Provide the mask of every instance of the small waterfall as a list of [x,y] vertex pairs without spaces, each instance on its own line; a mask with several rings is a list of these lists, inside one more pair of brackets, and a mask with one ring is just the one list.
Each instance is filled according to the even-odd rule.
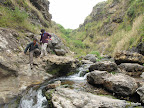
[[48,82],[43,84],[37,91],[35,88],[36,87],[31,88],[23,94],[23,96],[20,101],[19,107],[17,108],[48,108],[48,104],[47,100],[45,96],[43,96],[42,91],[42,87],[43,89],[45,85],[46,86],[49,83],[53,82],[57,80],[66,80],[79,81],[77,82],[82,81],[84,81],[86,78],[87,73],[89,70],[89,68],[91,64],[85,64],[78,68],[78,73],[67,77],[61,77],[56,79],[52,79],[52,80]]
[[32,88],[26,93],[25,93],[20,102],[20,104],[18,108],[47,108],[47,101],[46,97],[43,97],[42,94],[42,90],[41,89],[37,90],[33,90],[33,88]]
[[84,81],[86,78],[88,71],[89,73],[89,67],[93,64],[86,64],[82,65],[82,66],[78,68],[78,73],[77,73],[73,75],[71,75],[67,77],[61,77],[56,80],[66,80],[79,81]]

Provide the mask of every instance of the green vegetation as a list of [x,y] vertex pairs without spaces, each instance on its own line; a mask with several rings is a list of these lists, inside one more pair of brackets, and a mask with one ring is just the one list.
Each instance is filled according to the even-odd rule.
[[[43,28],[48,29],[43,25],[49,25],[49,22],[45,20],[41,12],[34,7],[29,1],[30,0],[5,0],[1,6],[0,4],[0,23],[1,27],[8,28],[16,29],[17,31],[21,32],[30,31],[34,33],[38,33],[38,30],[39,32],[41,28]],[[33,12],[35,16],[33,16],[40,20],[40,21],[44,23],[42,25],[44,26],[36,25],[32,24],[31,21],[31,17],[30,13]]]
[[0,11],[1,9],[3,13],[1,14],[3,14],[0,19],[0,23],[2,27],[15,27],[17,25],[21,25],[26,21],[28,17],[27,13],[23,11],[21,12],[17,6],[15,9],[16,10],[11,10],[11,9],[0,6]]
[[[79,28],[75,30],[69,29],[65,29],[62,25],[52,22],[52,26],[48,28],[44,27],[44,25],[48,25],[49,27],[49,22],[47,21],[39,10],[31,4],[29,0],[5,0],[4,5],[0,5],[0,10],[2,10],[0,14],[0,21],[1,27],[3,27],[15,29],[21,32],[30,31],[36,33],[42,28],[44,28],[48,31],[54,33],[62,39],[65,45],[69,47],[74,53],[75,51],[76,57],[77,57],[91,53],[92,54],[96,54],[98,58],[98,62],[99,61],[101,60],[100,53],[104,54],[113,55],[119,50],[126,50],[131,48],[135,46],[139,43],[140,39],[144,41],[144,19],[143,15],[144,11],[143,5],[144,7],[144,1],[142,0],[132,0],[128,1],[124,0],[116,0],[118,1],[108,0],[104,5],[104,1],[103,3],[96,4],[98,5],[94,7],[94,10],[96,10],[97,6],[102,8],[101,9],[99,14],[95,16],[95,11],[91,15],[87,16],[86,20],[87,22]],[[31,12],[35,13],[35,17],[34,15],[33,18],[37,18],[43,23],[41,27],[41,25],[33,25],[30,20],[32,16],[27,13],[31,13]],[[110,7],[113,3],[114,2],[119,3],[115,5],[119,5],[119,9],[115,12],[115,7]],[[115,19],[119,22],[113,22],[113,19],[121,17],[122,15],[122,22],[120,21],[121,19]],[[16,7],[13,10],[12,7]],[[54,73],[56,72],[51,72]]]
[[52,95],[55,90],[53,89],[50,90],[46,92],[45,93],[46,98],[48,102],[48,107],[53,108],[54,107],[52,101]]
[[58,24],[57,23],[58,28],[62,34],[63,33],[68,39],[70,33],[72,32],[72,29],[65,29],[62,25]]
[[88,54],[92,54],[97,55],[95,56],[99,59],[96,60],[97,62],[102,61],[100,60],[104,57],[101,57],[100,53],[97,51],[92,51]]
[[97,51],[94,51],[90,52],[90,54],[94,54],[99,58],[100,57],[100,53]]
[[21,31],[21,32],[26,29],[30,31],[35,32],[37,31],[38,27],[35,26],[30,23],[28,17],[29,17],[27,13],[28,12],[22,11],[17,7],[16,6],[14,10],[10,10],[12,9],[6,7],[0,6],[0,10],[2,10],[2,16],[0,16],[0,21],[1,27],[8,28],[17,29]]
[[110,73],[114,75],[114,74],[118,73],[113,71],[111,72]]
[[[141,38],[144,42],[144,19],[143,15],[144,11],[143,5],[144,7],[144,1],[142,0],[130,0],[129,2],[124,0],[119,1],[119,0],[114,2],[117,2],[119,6],[119,10],[115,11],[114,12],[115,7],[109,8],[109,6],[113,4],[113,0],[108,0],[106,5],[105,6],[105,10],[102,6],[102,10],[103,9],[99,15],[95,16],[89,16],[85,19],[89,22],[83,25],[77,30],[72,31],[69,36],[72,40],[68,42],[72,43],[71,44],[70,47],[75,53],[76,51],[77,56],[89,54],[88,53],[96,54],[98,53],[94,51],[98,51],[100,53],[104,54],[113,55],[119,50],[125,50],[130,49],[138,44]],[[122,18],[122,22],[118,21],[118,23],[116,23],[112,22],[114,17],[115,18],[120,18],[124,11],[125,13]],[[108,14],[110,10],[114,14]],[[95,20],[95,17],[99,17],[97,16],[101,17]],[[98,8],[95,5],[94,9]],[[78,40],[75,42],[73,41]],[[100,59],[97,60],[100,61]],[[106,16],[104,15],[107,14]],[[116,19],[119,20],[121,19]]]

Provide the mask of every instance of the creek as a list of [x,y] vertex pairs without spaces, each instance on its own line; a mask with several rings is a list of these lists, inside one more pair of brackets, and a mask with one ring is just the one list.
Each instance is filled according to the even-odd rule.
[[51,81],[46,81],[40,85],[32,87],[30,87],[25,91],[22,93],[20,97],[17,97],[20,99],[16,99],[18,98],[12,100],[9,104],[6,104],[2,107],[5,108],[48,108],[48,102],[45,96],[44,95],[43,90],[47,85],[52,83],[56,81],[61,81],[63,85],[67,86],[68,85],[73,85],[74,88],[73,89],[77,88],[79,85],[84,84],[85,81],[86,83],[86,77],[88,70],[90,66],[90,64],[87,64],[83,65],[76,70],[78,70],[78,74],[77,72],[76,74],[65,77],[61,77],[53,79],[49,80]]
[[[44,95],[46,91],[45,90],[45,89],[47,85],[55,82],[56,81],[61,81],[61,86],[68,87],[72,89],[80,90],[82,91],[91,92],[90,90],[92,86],[86,86],[86,77],[89,70],[89,68],[91,64],[86,64],[84,65],[83,65],[77,69],[79,71],[76,74],[65,77],[61,77],[49,80],[50,81],[45,81],[45,82],[39,85],[37,85],[30,87],[22,93],[20,97],[12,100],[9,104],[3,105],[5,106],[1,108],[51,108],[49,105],[48,101],[45,95]],[[112,97],[112,94],[107,92],[102,88],[96,88],[96,87],[91,91],[97,90],[97,93],[95,94],[106,95],[111,95]]]

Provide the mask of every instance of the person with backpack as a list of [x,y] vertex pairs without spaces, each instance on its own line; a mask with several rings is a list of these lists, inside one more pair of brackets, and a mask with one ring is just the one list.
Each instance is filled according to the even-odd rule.
[[51,35],[48,33],[44,31],[46,30],[42,29],[41,28],[41,33],[43,33],[39,35],[41,35],[40,43],[42,43],[41,48],[41,56],[40,54],[41,59],[45,54],[46,57],[47,53],[47,49],[48,43],[49,38],[51,41]]
[[24,51],[24,54],[26,54],[26,53],[29,49],[29,61],[31,69],[33,69],[33,60],[34,52],[39,50],[38,44],[37,43],[37,39],[35,38],[33,38],[33,42],[30,42],[27,46]]

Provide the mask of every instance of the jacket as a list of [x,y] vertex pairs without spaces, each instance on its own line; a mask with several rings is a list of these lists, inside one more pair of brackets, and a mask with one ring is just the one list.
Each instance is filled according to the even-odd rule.
[[51,37],[51,35],[50,34],[45,32],[46,33],[41,34],[41,37],[40,42],[44,43],[48,43],[48,39],[52,38]]
[[37,48],[39,48],[37,43],[36,43],[35,47],[33,42],[32,42],[30,42],[25,49],[24,53],[26,53],[29,48],[29,52],[30,52],[36,49]]

